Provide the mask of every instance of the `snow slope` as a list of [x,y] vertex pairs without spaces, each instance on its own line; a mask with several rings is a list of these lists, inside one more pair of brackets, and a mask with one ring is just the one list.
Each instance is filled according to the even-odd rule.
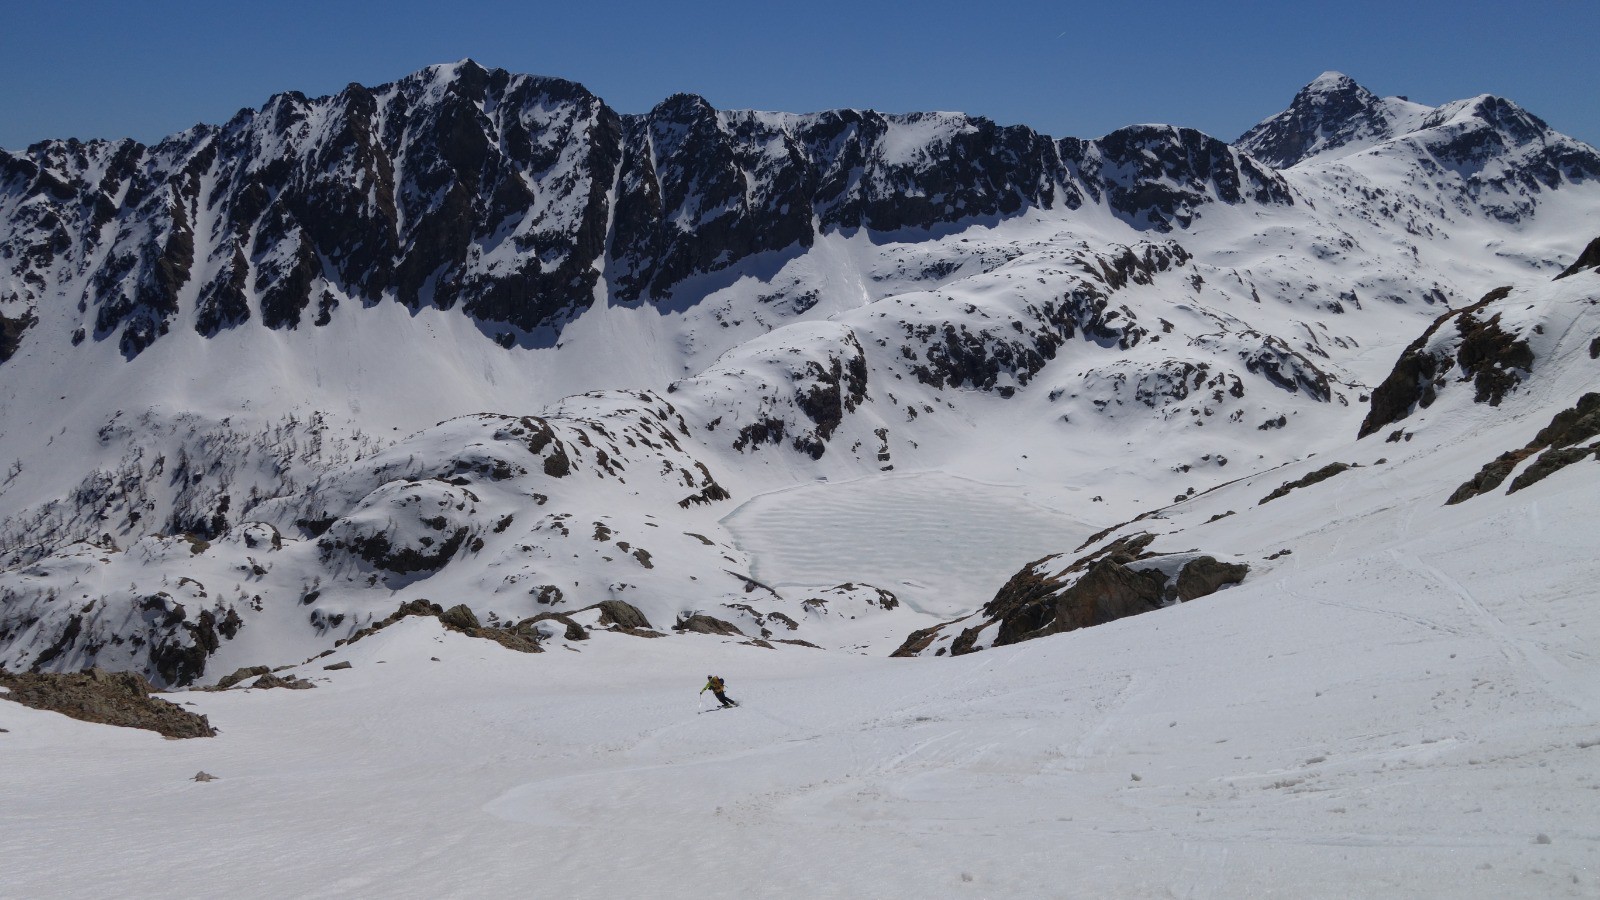
[[[0,893],[10,896],[201,894],[492,896],[531,890],[542,896],[1257,896],[1590,897],[1600,890],[1600,767],[1600,614],[1593,606],[1595,463],[1583,459],[1517,492],[1492,491],[1453,506],[1443,501],[1497,449],[1523,444],[1555,408],[1593,386],[1600,275],[1586,271],[1495,300],[1507,328],[1533,342],[1533,362],[1497,407],[1475,401],[1471,385],[1446,380],[1433,404],[1400,420],[1409,438],[1348,440],[1305,462],[1238,480],[1127,527],[1155,529],[1163,542],[1231,548],[1258,567],[1244,583],[1205,598],[1093,628],[955,658],[898,659],[704,636],[652,641],[611,633],[532,657],[441,630],[434,620],[410,619],[299,669],[318,689],[179,694],[222,730],[219,738],[175,742],[0,704],[8,819],[0,834]],[[865,506],[901,503],[920,478],[808,486],[797,493],[855,492]],[[1263,494],[1332,457],[1356,467],[1266,503]],[[708,671],[724,675],[741,708],[721,712],[693,694]],[[836,540],[869,542],[876,521],[842,515]],[[147,823],[163,835],[158,852],[129,823]],[[789,498],[799,513],[824,499]],[[747,532],[760,543],[759,507]]]
[[[1598,500],[1590,477],[1537,486],[1437,528],[1433,503],[1384,496],[1394,481],[1347,499],[1354,512],[1266,577],[1204,600],[1110,625],[956,659],[889,660],[797,648],[764,651],[709,637],[649,642],[604,634],[578,652],[519,656],[414,620],[340,652],[355,668],[322,674],[318,690],[186,695],[223,730],[216,740],[172,742],[0,704],[7,810],[0,891],[9,896],[200,894],[490,896],[531,891],[540,896],[780,897],[785,896],[1595,896],[1600,696],[1594,691],[1600,622],[1588,600],[1594,572],[1581,524]],[[725,675],[741,709],[699,716],[694,694],[707,669]],[[1344,535],[1389,534],[1390,547],[1350,546]],[[161,832],[160,850],[132,836],[130,822]],[[187,779],[202,768],[220,780],[198,785]],[[1507,518],[1543,526],[1507,530]]]

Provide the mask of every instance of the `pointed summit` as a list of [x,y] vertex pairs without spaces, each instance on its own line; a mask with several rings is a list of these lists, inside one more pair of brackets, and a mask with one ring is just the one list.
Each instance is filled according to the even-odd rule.
[[1410,106],[1404,100],[1383,100],[1343,73],[1327,70],[1299,91],[1288,109],[1259,123],[1233,143],[1236,147],[1277,168],[1287,168],[1313,157],[1354,144],[1358,149],[1394,136],[1396,120],[1401,117],[1400,106]]
[[1364,91],[1349,75],[1333,70],[1329,70],[1324,72],[1302,89],[1300,95],[1335,92],[1353,89]]

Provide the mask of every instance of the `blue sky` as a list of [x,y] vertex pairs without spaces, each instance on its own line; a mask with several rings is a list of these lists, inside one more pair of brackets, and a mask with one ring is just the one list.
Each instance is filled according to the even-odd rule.
[[700,93],[718,107],[803,111],[839,107],[958,110],[1060,136],[1094,137],[1123,125],[1148,121],[1188,125],[1230,141],[1256,121],[1285,107],[1297,89],[1326,69],[1341,70],[1381,95],[1400,94],[1431,105],[1488,92],[1510,97],[1571,135],[1599,145],[1600,0],[1261,2],[924,2],[696,3],[683,8],[660,2],[386,2],[278,0],[244,9],[218,2],[61,2],[7,4],[0,16],[0,147],[16,149],[46,137],[132,137],[149,142],[198,122],[218,122],[283,90],[326,95],[353,81],[379,85],[429,64],[470,57],[485,65],[578,80],[621,112],[643,112],[672,92]]

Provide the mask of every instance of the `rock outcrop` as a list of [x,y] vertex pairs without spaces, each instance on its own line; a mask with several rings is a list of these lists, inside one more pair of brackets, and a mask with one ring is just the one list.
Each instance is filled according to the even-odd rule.
[[1600,393],[1585,393],[1571,408],[1557,413],[1548,425],[1541,429],[1529,443],[1522,448],[1504,453],[1483,467],[1472,479],[1458,487],[1446,501],[1446,505],[1453,505],[1497,489],[1523,461],[1537,454],[1537,458],[1512,481],[1506,493],[1515,492],[1536,483],[1566,467],[1590,457],[1600,459],[1600,418]]
[[1501,325],[1500,313],[1487,309],[1511,294],[1508,286],[1491,291],[1473,305],[1441,315],[1420,337],[1407,346],[1388,377],[1372,392],[1370,411],[1361,424],[1357,437],[1365,437],[1432,405],[1439,393],[1451,380],[1474,383],[1476,402],[1497,406],[1531,369],[1535,359],[1525,336],[1508,332]]
[[892,656],[959,655],[1098,625],[1208,595],[1225,586],[1242,582],[1250,570],[1247,564],[1223,562],[1198,552],[1162,554],[1147,551],[1155,536],[1145,533],[1121,537],[1063,567],[1058,554],[1035,561],[1016,573],[977,614],[913,633]]
[[91,669],[83,672],[67,674],[12,674],[0,669],[0,686],[8,689],[0,698],[38,709],[58,712],[81,721],[151,730],[170,738],[211,737],[217,733],[205,716],[190,712],[175,704],[150,695],[154,688],[139,674]]

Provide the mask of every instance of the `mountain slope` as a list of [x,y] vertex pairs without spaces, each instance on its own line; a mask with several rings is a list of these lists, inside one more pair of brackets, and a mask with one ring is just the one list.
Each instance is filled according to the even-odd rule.
[[[898,655],[959,655],[1060,633],[1185,602],[1211,603],[1213,591],[1295,567],[1305,541],[1325,553],[1328,538],[1344,553],[1379,553],[1407,537],[1365,524],[1401,508],[1423,513],[1434,531],[1482,514],[1459,503],[1487,504],[1549,480],[1560,490],[1591,494],[1595,484],[1592,463],[1600,457],[1600,395],[1593,391],[1600,368],[1600,269],[1589,268],[1555,280],[1496,290],[1478,304],[1444,314],[1404,351],[1389,378],[1374,392],[1367,417],[1349,441],[1325,444],[1304,460],[1247,476],[1151,511],[1021,568],[979,611],[910,635]],[[1586,530],[1578,521],[1561,528]],[[1571,532],[1575,545],[1589,543]]]
[[[1092,141],[1059,140],[954,114],[729,112],[677,95],[642,117],[617,116],[576,84],[486,70],[467,62],[316,100],[285,94],[219,128],[201,127],[156,145],[47,143],[6,158],[5,382],[0,385],[0,531],[5,665],[18,668],[133,667],[167,683],[214,678],[241,664],[296,662],[420,599],[514,622],[630,597],[657,629],[706,614],[755,637],[789,633],[834,646],[873,644],[978,608],[1017,571],[1005,553],[952,555],[975,570],[888,582],[866,561],[835,581],[765,563],[725,521],[755,521],[790,488],[944,472],[962,484],[1017,485],[1089,532],[1343,443],[1410,337],[1493,288],[1559,272],[1600,226],[1593,151],[1492,97],[1403,115],[1307,100],[1286,113],[1302,134],[1347,119],[1360,134],[1282,173],[1197,131],[1136,125]],[[1357,85],[1321,78],[1303,96],[1348,94],[1372,107]],[[517,450],[516,430],[550,436],[537,450]],[[951,499],[957,510],[1004,492]],[[905,602],[885,616],[879,590]]]

